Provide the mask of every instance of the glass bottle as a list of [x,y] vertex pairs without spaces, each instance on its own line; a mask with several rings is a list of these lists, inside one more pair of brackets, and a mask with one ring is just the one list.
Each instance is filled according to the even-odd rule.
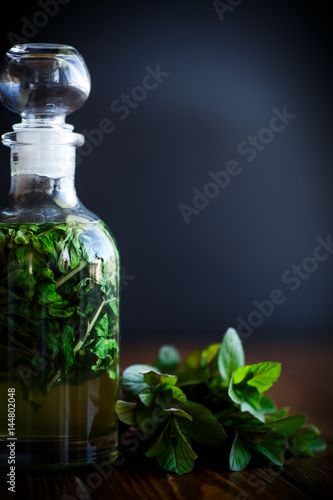
[[0,98],[6,107],[21,114],[22,122],[13,126],[13,131],[2,136],[3,143],[11,148],[11,186],[9,196],[0,212],[0,461],[2,470],[9,472],[9,458],[14,456],[15,469],[56,469],[114,459],[117,452],[117,421],[115,410],[118,387],[119,259],[116,244],[109,230],[99,218],[84,207],[77,197],[74,184],[75,162],[75,148],[83,144],[84,136],[73,132],[73,126],[65,123],[66,116],[82,106],[90,93],[90,76],[84,61],[78,52],[70,46],[54,44],[23,44],[14,46],[7,52],[0,76]]

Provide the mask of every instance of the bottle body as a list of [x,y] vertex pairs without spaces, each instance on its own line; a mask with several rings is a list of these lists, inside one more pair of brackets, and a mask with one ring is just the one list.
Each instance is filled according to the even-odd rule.
[[[63,464],[82,464],[114,457],[117,451],[117,421],[114,408],[117,399],[118,381],[118,297],[119,265],[117,248],[109,231],[101,221],[89,221],[82,217],[68,216],[64,222],[30,223],[7,223],[0,220],[0,395],[2,403],[7,400],[9,388],[15,395],[15,436],[20,446],[20,458],[17,465],[23,467],[56,466]],[[4,445],[9,432],[7,412],[1,412],[0,435]]]

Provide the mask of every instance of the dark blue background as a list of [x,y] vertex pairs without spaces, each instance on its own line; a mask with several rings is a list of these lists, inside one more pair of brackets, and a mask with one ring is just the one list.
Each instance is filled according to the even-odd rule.
[[[155,341],[202,339],[203,343],[218,341],[228,326],[237,326],[237,316],[246,320],[256,308],[253,302],[267,300],[274,289],[281,289],[285,300],[254,329],[252,340],[287,338],[301,339],[311,335],[316,341],[330,338],[332,327],[333,255],[305,279],[300,279],[297,291],[282,281],[282,274],[312,255],[319,237],[325,239],[333,231],[332,180],[332,56],[328,8],[313,2],[244,0],[221,20],[211,1],[130,1],[122,2],[70,0],[29,38],[29,42],[49,42],[73,45],[84,57],[92,76],[92,93],[84,107],[68,119],[77,132],[97,129],[102,119],[109,118],[116,127],[79,163],[77,170],[77,189],[82,202],[108,224],[117,240],[125,274],[131,276],[122,293],[121,322],[123,338],[128,341],[144,336]],[[238,161],[242,171],[186,225],[179,209],[180,202],[191,206],[195,187],[201,191],[211,179],[209,173],[224,170],[229,159]],[[286,105],[288,113],[297,115],[250,163],[238,150],[240,143],[269,125],[275,108],[281,111]],[[148,92],[146,98],[121,121],[122,115],[111,110],[111,103],[142,83],[148,65],[154,69],[159,63],[161,71],[170,73],[157,88]],[[3,55],[10,46],[9,32],[21,36],[26,20],[44,22],[35,14],[43,10],[37,1],[15,5],[6,17],[2,18],[1,51]],[[0,147],[1,170],[0,197],[5,198],[9,188],[9,151]],[[0,133],[8,132],[19,117],[2,107],[0,114]]]

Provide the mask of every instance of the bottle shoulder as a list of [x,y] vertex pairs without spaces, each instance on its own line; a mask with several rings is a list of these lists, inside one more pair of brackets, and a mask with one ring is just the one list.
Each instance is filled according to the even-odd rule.
[[56,222],[55,221],[43,223],[0,222],[0,249],[12,248],[14,249],[21,246],[26,246],[28,250],[35,254],[36,258],[50,251],[50,245],[52,246],[54,255],[59,255],[66,260],[67,256],[70,260],[70,253],[74,258],[79,248],[84,252],[86,261],[92,263],[101,259],[105,262],[112,261],[117,265],[119,261],[119,256],[116,242],[111,232],[105,223],[99,219],[90,221],[82,217],[70,217],[66,221]]
[[84,222],[95,222],[100,220],[98,216],[86,208],[79,201],[75,206],[68,208],[64,208],[55,203],[51,202],[40,204],[21,206],[10,203],[10,196],[8,200],[0,210],[0,223],[26,224],[33,223],[41,224],[46,223],[59,223],[78,218]]

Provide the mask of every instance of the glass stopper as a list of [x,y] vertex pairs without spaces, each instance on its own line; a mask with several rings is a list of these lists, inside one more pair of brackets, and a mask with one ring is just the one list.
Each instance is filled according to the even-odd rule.
[[0,99],[7,108],[21,115],[25,127],[35,127],[39,121],[43,121],[44,126],[52,126],[53,121],[59,123],[64,122],[66,116],[72,113],[81,107],[89,96],[91,84],[89,72],[81,55],[71,46],[57,44],[28,43],[13,46],[6,54],[0,73]]

